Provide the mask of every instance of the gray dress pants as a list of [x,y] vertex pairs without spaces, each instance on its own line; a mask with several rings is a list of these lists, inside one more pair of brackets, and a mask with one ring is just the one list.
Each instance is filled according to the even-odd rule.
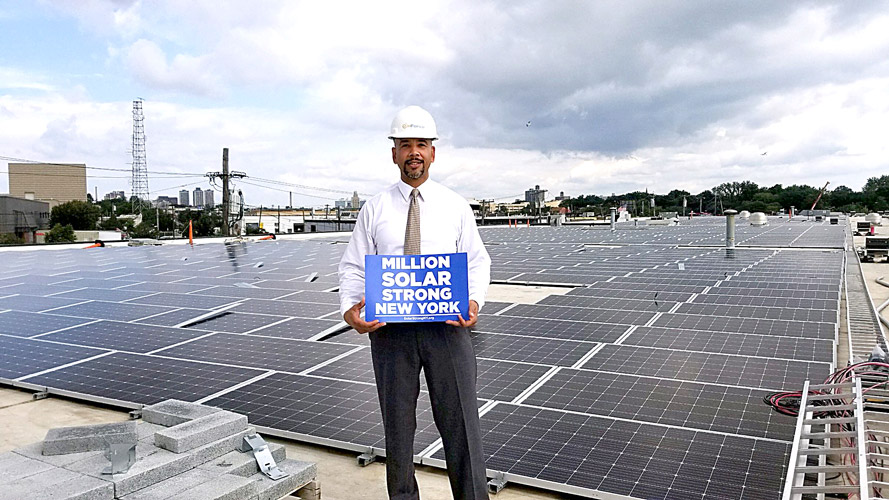
[[450,483],[454,498],[460,500],[488,500],[484,457],[481,440],[476,391],[477,364],[468,330],[440,323],[392,324],[370,333],[373,364],[385,431],[387,486],[390,500],[416,500],[420,498],[414,473],[413,444],[416,428],[416,406],[420,389],[419,376],[421,367],[425,374],[435,423],[442,438]]

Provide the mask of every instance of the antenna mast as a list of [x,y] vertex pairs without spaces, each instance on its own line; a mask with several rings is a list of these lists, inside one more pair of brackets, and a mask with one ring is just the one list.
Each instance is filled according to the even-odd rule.
[[136,198],[134,202],[134,211],[149,206],[149,199],[148,176],[146,154],[146,142],[144,128],[144,117],[142,111],[142,98],[133,101],[132,167],[132,178],[131,182],[132,192],[132,196]]

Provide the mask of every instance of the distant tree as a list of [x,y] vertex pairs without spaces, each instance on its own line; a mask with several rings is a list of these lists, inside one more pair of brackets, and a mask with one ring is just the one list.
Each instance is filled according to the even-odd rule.
[[58,205],[52,209],[50,217],[50,225],[70,225],[77,230],[94,230],[101,210],[95,205],[83,201],[75,200]]
[[869,210],[878,210],[880,211],[889,209],[889,175],[882,175],[882,176],[869,178],[862,189],[865,203]]
[[157,236],[155,225],[146,221],[143,221],[130,230],[128,233],[131,238],[156,238]]
[[93,198],[92,194],[88,193],[87,194],[87,202],[90,203],[95,203],[95,201]]
[[65,243],[76,242],[76,236],[74,232],[74,228],[69,224],[63,225],[56,223],[46,235],[45,238],[46,243]]
[[797,211],[809,209],[814,202],[820,190],[807,185],[793,185],[785,188],[778,195],[778,201],[782,208],[789,210],[792,206]]

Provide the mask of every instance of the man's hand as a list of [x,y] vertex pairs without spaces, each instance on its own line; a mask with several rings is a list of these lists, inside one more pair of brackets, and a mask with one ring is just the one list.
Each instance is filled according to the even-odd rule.
[[477,322],[478,318],[478,311],[479,307],[477,302],[473,300],[469,300],[469,321],[463,319],[462,315],[458,315],[459,321],[451,320],[445,322],[450,325],[459,327],[470,328],[474,326]]
[[375,331],[385,325],[387,323],[381,323],[378,319],[368,323],[361,318],[360,313],[366,302],[363,297],[360,302],[351,307],[343,316],[345,322],[347,323],[359,333],[363,334]]

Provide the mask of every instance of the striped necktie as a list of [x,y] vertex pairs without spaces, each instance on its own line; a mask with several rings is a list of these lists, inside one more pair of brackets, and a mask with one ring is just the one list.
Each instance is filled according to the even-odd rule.
[[416,255],[421,253],[420,224],[420,211],[418,199],[419,195],[418,189],[414,188],[411,193],[411,198],[409,208],[405,233],[404,250],[404,255]]

